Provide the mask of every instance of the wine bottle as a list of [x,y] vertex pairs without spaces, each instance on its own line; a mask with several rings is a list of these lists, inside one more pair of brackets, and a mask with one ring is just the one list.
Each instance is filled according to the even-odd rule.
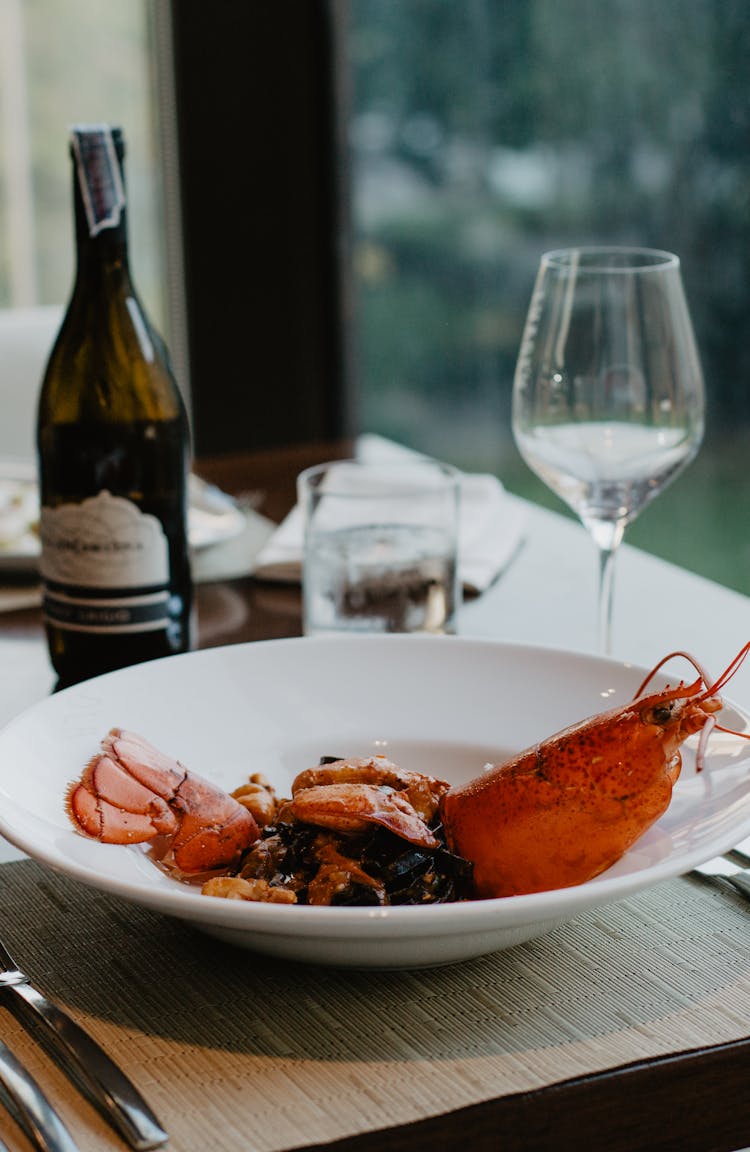
[[51,660],[62,687],[131,664],[186,651],[190,646],[192,590],[187,532],[187,477],[189,466],[188,417],[162,341],[150,322],[134,288],[128,264],[123,134],[106,125],[79,125],[70,130],[77,264],[73,291],[43,377],[38,407],[37,438],[41,508],[40,526],[44,616]]

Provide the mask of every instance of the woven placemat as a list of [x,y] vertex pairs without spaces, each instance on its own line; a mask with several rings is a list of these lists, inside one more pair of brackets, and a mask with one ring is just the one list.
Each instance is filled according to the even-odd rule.
[[[93,891],[26,860],[0,866],[0,923],[5,941],[42,990],[65,1005],[133,1078],[171,1135],[169,1148],[181,1152],[276,1152],[407,1122],[643,1058],[744,1037],[750,1016],[750,940],[747,902],[733,892],[692,877],[666,882],[636,897],[586,914],[539,940],[465,964],[421,972],[363,972],[306,967],[261,957],[217,942],[177,922]],[[83,1152],[124,1147],[5,1009],[2,1013],[2,1037],[35,1074],[67,1122]],[[0,1112],[0,1137],[16,1148],[17,1128]]]

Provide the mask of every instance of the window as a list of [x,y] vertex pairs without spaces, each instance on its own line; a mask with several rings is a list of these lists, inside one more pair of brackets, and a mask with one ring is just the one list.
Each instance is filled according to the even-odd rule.
[[119,122],[126,131],[130,243],[134,277],[151,316],[166,336],[179,381],[186,387],[189,356],[194,450],[199,456],[339,436],[348,426],[343,380],[344,347],[338,190],[336,105],[333,96],[334,3],[324,0],[245,4],[238,0],[213,0],[209,11],[201,0],[69,0],[0,0],[0,309],[52,303],[62,305],[69,295],[73,273],[73,230],[66,128],[77,119]]
[[739,0],[527,0],[409,0],[351,0],[347,45],[353,95],[350,125],[358,312],[358,371],[362,425],[472,469],[496,471],[510,489],[562,511],[563,507],[528,470],[515,450],[510,429],[510,398],[517,349],[539,257],[547,249],[581,243],[623,243],[670,249],[679,255],[706,378],[709,428],[700,455],[627,531],[626,540],[746,592],[750,578],[750,488],[745,479],[750,400],[750,150],[747,145],[750,116],[750,8]]
[[71,123],[107,121],[123,126],[127,147],[126,171],[130,204],[131,257],[135,281],[154,320],[162,327],[167,313],[165,295],[161,153],[151,59],[152,19],[157,6],[144,0],[65,0],[4,0],[0,5],[0,302],[1,308],[63,304],[69,296],[74,272],[74,246],[70,165],[67,154],[67,131]]

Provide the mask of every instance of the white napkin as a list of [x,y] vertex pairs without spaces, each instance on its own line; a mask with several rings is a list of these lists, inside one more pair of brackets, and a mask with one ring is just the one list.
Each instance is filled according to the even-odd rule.
[[[458,557],[459,576],[466,592],[481,593],[496,579],[513,557],[522,542],[525,524],[525,512],[522,504],[507,493],[498,479],[491,475],[462,473],[460,477],[460,511]],[[301,578],[303,527],[301,510],[295,506],[260,552],[255,562],[254,575],[261,579],[288,583],[299,582]],[[373,435],[360,437],[357,443],[357,458],[371,462],[390,459],[406,459],[417,454],[396,444]]]

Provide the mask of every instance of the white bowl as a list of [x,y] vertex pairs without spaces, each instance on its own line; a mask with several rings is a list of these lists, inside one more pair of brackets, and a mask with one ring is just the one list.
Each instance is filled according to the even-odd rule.
[[[218,648],[149,663],[100,677],[50,697],[11,722],[0,734],[0,833],[40,862],[95,888],[184,920],[222,940],[263,953],[311,963],[379,968],[433,966],[467,959],[534,938],[590,908],[619,900],[708,859],[750,834],[750,745],[744,740],[721,734],[712,735],[706,773],[695,774],[693,750],[685,745],[683,770],[668,811],[613,868],[581,886],[517,897],[418,907],[311,907],[239,902],[207,897],[163,874],[141,848],[104,845],[75,833],[64,811],[64,793],[112,726],[134,729],[191,769],[232,790],[252,772],[263,771],[284,795],[296,773],[326,755],[364,756],[383,751],[402,766],[459,782],[572,722],[629,700],[639,685],[644,671],[623,663],[553,650],[450,637],[386,637],[282,640]],[[743,714],[725,711],[722,720],[743,731],[749,726]]]

